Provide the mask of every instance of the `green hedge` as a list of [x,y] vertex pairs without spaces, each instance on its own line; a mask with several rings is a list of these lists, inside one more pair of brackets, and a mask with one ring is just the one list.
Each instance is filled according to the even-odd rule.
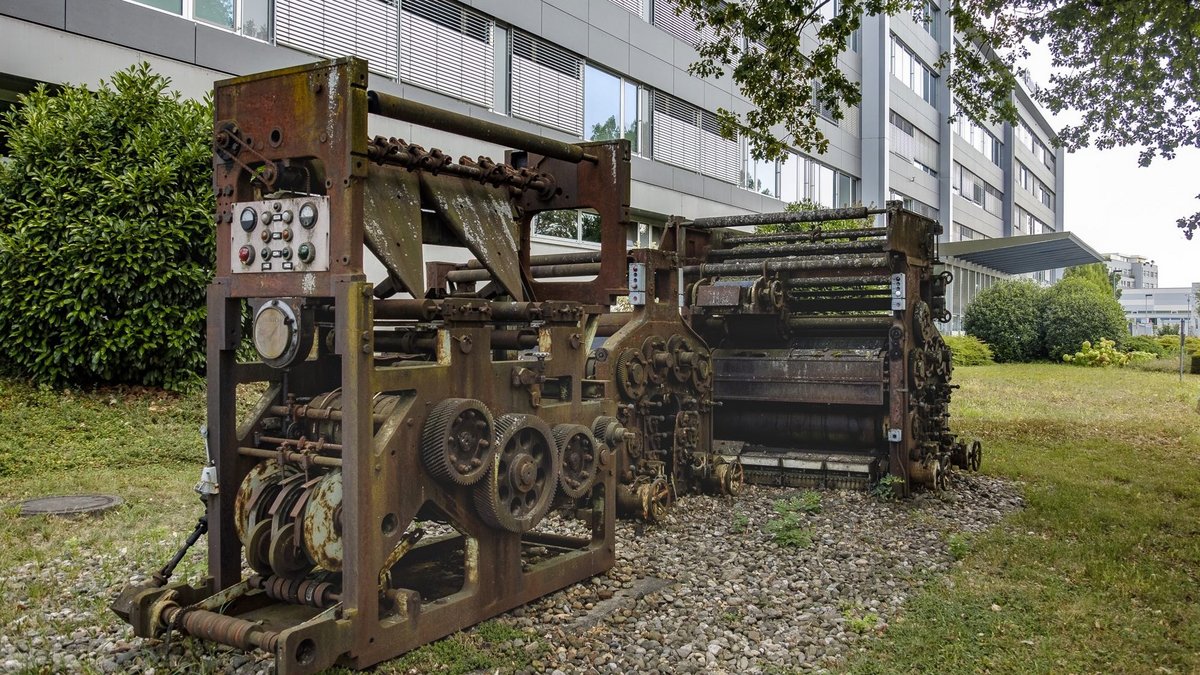
[[1112,340],[1118,348],[1128,332],[1124,313],[1119,303],[1111,294],[1098,289],[1096,285],[1080,278],[1065,278],[1047,290],[1044,305],[1045,335],[1045,350],[1052,360],[1061,361],[1065,355],[1074,355],[1085,341],[1097,343],[1104,338]]
[[994,363],[994,357],[993,350],[986,343],[973,336],[968,335],[964,336],[944,336],[944,341],[951,350],[953,366],[967,366],[984,365]]
[[214,263],[211,174],[211,104],[183,100],[168,91],[169,81],[142,64],[116,74],[95,91],[70,85],[52,94],[42,87],[27,96],[0,123],[9,137],[10,161],[0,164],[0,369],[51,385],[117,382],[184,388],[195,383],[204,366],[205,291]]
[[986,342],[994,353],[997,362],[1020,362],[1034,360],[1043,354],[1043,322],[1042,311],[1045,289],[1030,280],[1012,280],[999,282],[981,291],[966,308],[963,319],[965,332]]

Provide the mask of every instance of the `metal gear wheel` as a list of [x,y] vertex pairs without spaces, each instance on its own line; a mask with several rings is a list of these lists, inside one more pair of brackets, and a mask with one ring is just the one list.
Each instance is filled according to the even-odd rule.
[[553,435],[560,453],[562,466],[559,478],[559,489],[568,498],[577,499],[587,494],[591,489],[597,477],[599,462],[599,451],[598,444],[590,431],[585,426],[574,424],[562,424],[553,427]]
[[425,421],[421,437],[422,459],[427,470],[437,481],[466,486],[473,485],[481,480],[495,456],[494,427],[491,413],[483,403],[477,400],[461,398],[448,398],[435,405]]
[[495,419],[497,450],[485,473],[485,477],[474,489],[474,500],[477,512],[484,521],[493,527],[517,533],[527,532],[537,525],[550,509],[557,488],[561,464],[561,457],[551,431],[544,421],[535,415],[507,414]]

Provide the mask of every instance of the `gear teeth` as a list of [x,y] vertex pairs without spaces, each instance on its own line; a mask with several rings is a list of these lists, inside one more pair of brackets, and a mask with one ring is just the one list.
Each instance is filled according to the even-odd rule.
[[485,433],[483,437],[491,440],[495,437],[489,432],[495,427],[490,413],[483,403],[475,399],[448,398],[438,403],[429,414],[424,425],[421,438],[421,453],[424,465],[431,476],[441,482],[467,486],[475,484],[483,478],[494,458],[496,450],[495,443],[482,455],[480,465],[465,473],[453,465],[447,454],[447,446],[453,426],[460,416],[471,410],[479,411],[487,421],[489,429]]
[[[550,429],[541,418],[534,415],[514,414],[505,414],[494,420],[495,451],[487,465],[484,480],[474,487],[473,500],[478,514],[485,523],[492,527],[516,533],[523,533],[535,527],[551,508],[557,489],[562,466],[561,453]],[[542,494],[538,494],[534,508],[526,517],[518,519],[510,513],[501,513],[499,490],[502,481],[508,481],[508,476],[500,473],[500,463],[509,442],[523,427],[538,430],[544,438],[551,456],[550,469]]]
[[612,423],[617,422],[616,418],[606,416],[596,417],[593,423],[592,431],[593,437],[597,442],[607,445],[611,445],[608,441],[608,428]]
[[[560,424],[553,428],[553,437],[556,444],[561,465],[559,473],[559,490],[567,497],[571,499],[577,499],[587,494],[591,489],[597,477],[599,445],[592,432],[582,425],[574,424]],[[583,434],[591,449],[591,460],[587,461],[583,469],[588,474],[574,486],[569,485],[567,481],[567,447],[571,439]],[[578,480],[579,476],[570,476]]]

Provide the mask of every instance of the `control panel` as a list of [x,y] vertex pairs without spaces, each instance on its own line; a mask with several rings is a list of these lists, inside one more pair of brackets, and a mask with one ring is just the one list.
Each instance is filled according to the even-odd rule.
[[330,230],[328,198],[323,196],[302,196],[260,201],[235,203],[233,208],[234,222],[231,228],[231,269],[233,273],[257,272],[261,273],[325,271],[329,270],[329,236]]

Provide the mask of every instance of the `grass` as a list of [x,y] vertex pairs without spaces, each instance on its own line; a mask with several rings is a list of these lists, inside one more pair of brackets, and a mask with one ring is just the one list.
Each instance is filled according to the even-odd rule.
[[803,515],[819,513],[821,508],[820,495],[811,490],[784,500],[777,500],[774,504],[774,509],[780,517],[766,522],[766,531],[771,534],[774,541],[781,546],[791,548],[809,548],[813,541],[813,528],[807,525]]
[[1189,374],[1181,386],[1176,375],[1124,369],[1092,369],[1050,364],[989,366],[957,369],[954,378],[962,385],[953,406],[955,429],[985,442],[984,472],[1024,481],[1028,507],[991,531],[948,545],[961,562],[951,577],[912,599],[885,635],[848,666],[855,673],[992,673],[1200,672],[1200,423],[1197,407],[1200,377]]

